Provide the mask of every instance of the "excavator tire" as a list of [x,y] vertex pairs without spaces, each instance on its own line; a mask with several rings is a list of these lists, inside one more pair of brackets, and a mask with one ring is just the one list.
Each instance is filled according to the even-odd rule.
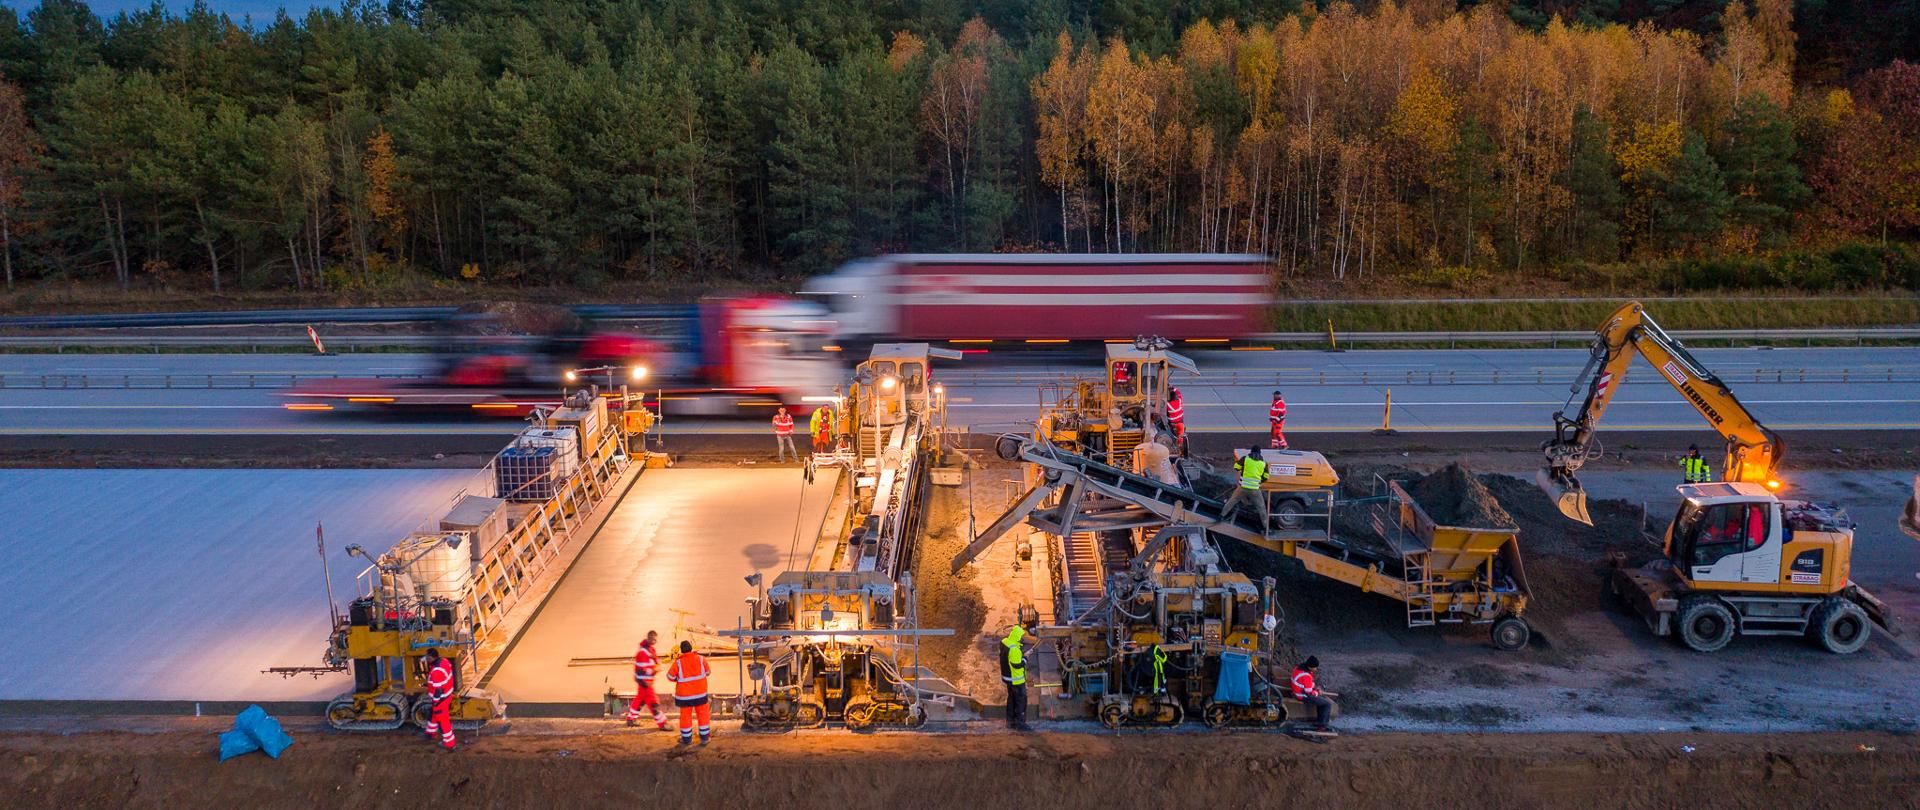
[[1710,596],[1694,596],[1683,601],[1676,617],[1678,633],[1685,646],[1699,652],[1715,652],[1727,646],[1736,634],[1738,626],[1732,610],[1722,601]]
[[1809,633],[1829,652],[1842,655],[1854,653],[1863,648],[1871,636],[1871,622],[1865,611],[1856,603],[1836,595],[1825,600],[1814,609],[1809,626]]

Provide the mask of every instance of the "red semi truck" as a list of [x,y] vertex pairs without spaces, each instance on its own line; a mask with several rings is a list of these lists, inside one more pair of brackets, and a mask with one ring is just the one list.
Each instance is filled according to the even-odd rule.
[[849,345],[886,341],[1041,342],[1097,341],[1154,335],[1183,340],[1228,340],[1267,331],[1265,318],[1271,299],[1267,257],[1256,255],[1199,254],[901,254],[854,261],[805,285],[804,294],[827,305],[836,317],[836,338]]

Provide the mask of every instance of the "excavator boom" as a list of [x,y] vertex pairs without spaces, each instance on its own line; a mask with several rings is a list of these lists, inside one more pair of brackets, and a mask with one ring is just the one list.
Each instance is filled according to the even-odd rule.
[[1645,360],[1725,439],[1726,453],[1723,469],[1725,481],[1761,483],[1776,488],[1773,476],[1785,449],[1780,435],[1760,424],[1722,381],[1702,365],[1679,342],[1666,334],[1637,301],[1621,307],[1597,330],[1590,359],[1571,392],[1578,393],[1584,380],[1586,396],[1574,417],[1555,412],[1555,437],[1543,445],[1546,464],[1535,480],[1567,518],[1591,525],[1584,491],[1577,476],[1578,469],[1601,452],[1593,436],[1604,413],[1623,384],[1636,354]]

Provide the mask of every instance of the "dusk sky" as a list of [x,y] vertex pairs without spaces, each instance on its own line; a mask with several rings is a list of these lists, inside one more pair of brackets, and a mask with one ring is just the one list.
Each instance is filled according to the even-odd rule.
[[[258,20],[271,20],[277,11],[284,7],[295,17],[316,6],[333,7],[339,5],[338,0],[208,0],[208,5],[214,10],[227,13],[237,19],[249,15]],[[146,9],[152,4],[151,0],[93,0],[87,3],[103,18],[110,18],[119,12]],[[0,4],[17,10],[23,15],[39,4],[39,0],[0,0]],[[193,0],[165,0],[163,4],[177,14],[191,7]]]

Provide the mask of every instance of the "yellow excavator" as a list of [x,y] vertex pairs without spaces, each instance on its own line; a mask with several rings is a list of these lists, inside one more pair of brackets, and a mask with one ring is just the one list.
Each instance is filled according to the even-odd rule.
[[1887,606],[1850,579],[1854,528],[1844,511],[1825,505],[1777,497],[1776,471],[1785,449],[1780,436],[1759,423],[1724,384],[1659,327],[1636,301],[1621,308],[1598,330],[1586,371],[1587,397],[1575,418],[1555,413],[1556,437],[1543,446],[1547,461],[1537,480],[1569,518],[1592,525],[1576,472],[1599,452],[1591,438],[1600,418],[1623,382],[1635,353],[1647,360],[1726,439],[1724,481],[1687,483],[1676,488],[1682,502],[1665,535],[1662,557],[1638,569],[1627,568],[1624,554],[1615,553],[1611,589],[1634,607],[1657,636],[1677,635],[1689,648],[1705,653],[1721,649],[1737,635],[1797,635],[1809,637],[1834,654],[1848,654],[1865,647],[1874,626],[1895,633]]
[[1774,474],[1786,450],[1781,436],[1764,426],[1739,402],[1728,386],[1696,360],[1683,345],[1662,330],[1637,301],[1619,308],[1597,331],[1589,361],[1572,389],[1577,394],[1580,379],[1586,381],[1586,399],[1574,417],[1555,412],[1555,438],[1542,446],[1548,463],[1535,480],[1568,518],[1592,525],[1577,473],[1585,463],[1600,454],[1600,446],[1592,439],[1599,422],[1623,384],[1636,354],[1657,370],[1725,439],[1724,481],[1759,484],[1773,491],[1781,486]]

